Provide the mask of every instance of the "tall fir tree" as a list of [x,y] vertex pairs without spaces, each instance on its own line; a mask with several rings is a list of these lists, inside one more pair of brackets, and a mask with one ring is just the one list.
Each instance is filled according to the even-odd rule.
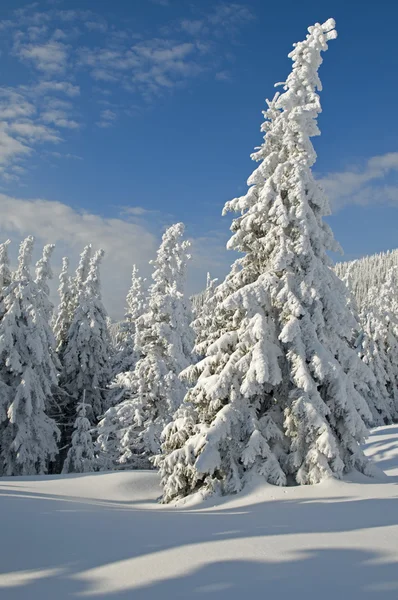
[[368,472],[368,463],[359,445],[368,433],[363,419],[371,417],[366,401],[356,388],[356,376],[364,366],[350,340],[357,325],[347,305],[346,287],[333,272],[327,251],[338,249],[331,230],[322,218],[329,213],[328,201],[310,171],[317,157],[309,138],[319,134],[316,120],[321,108],[317,90],[321,89],[318,70],[329,41],[337,36],[332,18],[325,24],[314,24],[303,42],[295,44],[292,53],[293,69],[283,86],[284,91],[269,102],[262,128],[265,142],[251,158],[261,163],[248,180],[249,190],[245,195],[227,203],[223,212],[234,211],[241,215],[234,220],[228,248],[242,252],[225,281],[216,291],[217,303],[214,318],[207,332],[206,357],[184,373],[192,385],[186,397],[186,405],[164,432],[163,454],[155,461],[161,472],[165,502],[199,491],[204,495],[216,491],[227,493],[239,491],[247,480],[255,474],[274,484],[284,484],[290,480],[303,484],[316,483],[327,477],[338,477],[352,469]]
[[104,253],[102,249],[95,253],[90,262],[90,268],[79,295],[79,301],[70,327],[67,344],[64,354],[64,385],[69,394],[77,400],[86,389],[86,404],[88,417],[93,424],[107,407],[107,400],[104,391],[109,382],[109,370],[110,342],[106,312],[102,302],[99,269]]
[[81,288],[76,309],[69,330],[68,337],[63,356],[60,384],[69,400],[65,408],[62,449],[64,458],[71,442],[71,430],[75,421],[78,404],[84,392],[85,396],[85,408],[87,417],[92,425],[96,424],[98,419],[108,408],[109,361],[111,352],[110,342],[106,311],[102,303],[99,268],[104,254],[103,250],[98,250],[91,259],[89,272]]
[[98,429],[98,448],[101,458],[101,468],[109,468],[109,464],[140,468],[150,467],[150,457],[159,452],[161,432],[181,403],[185,393],[185,385],[179,380],[179,373],[190,363],[193,343],[193,333],[190,327],[190,310],[184,295],[184,286],[187,262],[190,257],[188,253],[189,242],[183,241],[184,227],[181,222],[170,227],[165,233],[154,264],[153,283],[149,291],[148,311],[136,321],[136,349],[140,356],[134,370],[119,376],[119,383],[129,390],[129,397],[107,412]]
[[10,263],[8,253],[8,247],[11,242],[8,240],[5,242],[0,244],[0,301],[3,296],[3,290],[9,286],[11,282],[12,276],[10,268]]
[[36,275],[35,280],[38,290],[38,297],[37,299],[38,307],[43,313],[43,317],[49,322],[51,320],[54,308],[50,300],[50,291],[48,281],[53,278],[53,274],[50,262],[52,254],[55,248],[55,244],[48,244],[44,246],[42,257],[36,264]]
[[71,301],[71,313],[73,318],[76,309],[79,303],[80,295],[83,289],[84,285],[89,273],[92,256],[92,245],[88,243],[84,248],[81,254],[78,266],[76,270],[75,277],[71,281],[70,285]]
[[[115,333],[115,351],[112,363],[112,379],[123,373],[132,371],[138,358],[135,346],[135,340],[136,322],[144,313],[146,309],[146,298],[143,285],[143,280],[139,275],[136,265],[133,265],[131,285],[126,298],[126,313],[123,321],[120,322]],[[118,388],[117,381],[114,388]]]
[[62,260],[62,268],[59,277],[59,287],[58,289],[60,300],[56,314],[53,323],[53,327],[57,352],[61,360],[66,344],[69,330],[73,316],[73,299],[71,286],[72,282],[69,273],[69,259],[65,256]]
[[18,261],[18,267],[12,282],[6,290],[2,303],[3,318],[0,323],[0,379],[3,384],[0,390],[1,395],[0,454],[0,472],[4,475],[30,475],[46,473],[50,462],[54,460],[57,453],[57,441],[59,437],[59,431],[55,423],[46,413],[46,409],[51,403],[53,387],[57,385],[57,372],[53,354],[49,345],[51,333],[44,308],[46,303],[42,294],[43,288],[33,280],[30,273],[30,268],[33,240],[31,235],[21,243]]

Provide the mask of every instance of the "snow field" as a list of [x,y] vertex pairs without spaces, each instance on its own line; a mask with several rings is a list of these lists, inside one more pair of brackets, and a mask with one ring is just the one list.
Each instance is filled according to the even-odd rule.
[[398,501],[398,425],[373,430],[365,451],[385,473],[372,480],[356,473],[342,481],[329,480],[317,485],[280,488],[255,481],[240,494],[218,499],[210,498],[200,505],[194,500],[184,505],[161,505],[156,502],[161,493],[156,472],[147,471],[0,479],[1,553],[0,597],[9,600],[34,600],[84,598],[118,600],[197,599],[252,599],[263,597],[334,600],[341,597],[356,600],[395,600],[398,596]]

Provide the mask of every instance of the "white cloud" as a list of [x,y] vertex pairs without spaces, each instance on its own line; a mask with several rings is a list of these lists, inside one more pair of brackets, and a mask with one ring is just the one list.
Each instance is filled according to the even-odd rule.
[[21,94],[9,88],[0,88],[0,120],[10,120],[20,118],[31,117],[36,111],[36,107]]
[[224,71],[220,71],[216,73],[215,78],[218,81],[231,81],[231,76],[229,72],[225,70]]
[[113,111],[109,109],[106,109],[102,111],[101,110],[100,121],[95,124],[100,127],[105,128],[110,127],[117,117],[117,114]]
[[253,20],[254,16],[248,7],[238,3],[233,2],[231,3],[219,3],[208,16],[208,20],[212,25],[223,28],[218,32],[233,31],[242,26],[246,22]]
[[104,33],[107,31],[108,27],[106,22],[94,21],[86,21],[85,24],[86,28],[90,31],[101,32],[99,33]]
[[34,91],[40,94],[45,94],[51,92],[62,92],[67,96],[72,98],[80,95],[80,88],[78,85],[74,85],[69,82],[65,81],[42,81],[34,87]]
[[80,161],[84,159],[81,156],[69,153],[64,153],[58,152],[52,151],[54,152],[47,152],[48,155],[60,159],[67,159],[78,160]]
[[14,159],[22,155],[30,153],[31,149],[25,144],[20,141],[9,135],[5,129],[5,125],[0,125],[0,164],[2,167],[1,171],[4,178],[4,166],[10,163]]
[[197,20],[183,19],[180,24],[181,30],[191,35],[196,35],[204,31],[205,27],[204,22],[203,20]]
[[387,178],[391,177],[398,172],[398,152],[394,152],[370,158],[364,165],[341,172],[330,173],[325,176],[318,179],[329,198],[332,207],[335,211],[346,205],[353,204],[361,205],[380,204],[398,204],[398,184],[388,182]]
[[8,126],[8,131],[14,133],[23,138],[26,138],[31,141],[48,141],[57,143],[61,141],[61,139],[54,130],[50,128],[43,125],[37,125],[27,122],[24,123],[20,122],[15,122]]
[[53,124],[59,127],[63,128],[76,129],[80,127],[79,123],[72,119],[69,119],[66,112],[62,110],[58,110],[54,109],[55,110],[50,110],[42,112],[41,118],[44,122]]
[[[116,85],[120,86],[122,93],[118,95],[118,104],[109,105],[109,111],[98,115],[97,126],[109,127],[116,117],[112,109],[116,109],[118,118],[139,114],[143,102],[153,102],[156,98],[186,84],[189,80],[211,72],[219,81],[229,77],[223,67],[227,59],[225,51],[217,42],[220,30],[232,31],[251,19],[251,13],[245,6],[234,2],[216,4],[207,11],[187,6],[186,18],[169,21],[167,26],[155,26],[150,36],[142,29],[134,31],[129,23],[125,23],[119,28],[108,25],[103,17],[90,10],[60,9],[48,6],[40,10],[40,3],[28,4],[10,13],[10,19],[0,22],[4,46],[12,49],[13,55],[29,67],[29,84],[22,80],[15,80],[23,71],[16,69],[12,78],[14,87],[0,88],[0,121],[7,121],[8,127],[2,129],[1,155],[2,167],[0,174],[2,178],[15,178],[16,171],[6,171],[7,163],[10,169],[14,163],[28,157],[32,162],[44,154],[35,152],[35,144],[52,143],[62,140],[68,141],[68,130],[77,130],[85,120],[88,102],[79,103],[81,95],[87,101],[86,91],[94,98],[97,86],[92,80],[101,82],[101,94],[114,94]],[[91,82],[81,76],[80,69],[87,69],[91,76]],[[131,102],[125,100],[125,91],[133,94],[137,97]],[[159,4],[169,5],[169,0],[157,0]],[[65,104],[60,98],[74,101]],[[90,35],[90,31],[102,34]],[[79,75],[79,85],[75,84]]]
[[32,62],[37,69],[45,73],[57,73],[62,72],[65,70],[68,57],[68,46],[63,43],[55,41],[50,41],[44,44],[37,44],[17,45],[17,53],[21,58]]

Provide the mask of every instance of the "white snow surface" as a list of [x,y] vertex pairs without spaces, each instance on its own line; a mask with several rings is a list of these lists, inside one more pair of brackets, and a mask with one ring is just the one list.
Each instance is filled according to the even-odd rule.
[[280,488],[257,481],[235,496],[208,499],[204,504],[194,500],[179,506],[157,504],[160,494],[158,474],[148,471],[130,471],[94,474],[0,479],[0,520],[1,526],[0,597],[9,600],[62,600],[66,598],[161,600],[175,599],[194,600],[224,600],[268,598],[303,600],[348,598],[352,600],[396,600],[398,596],[398,425],[374,429],[366,447],[366,452],[385,473],[372,480],[361,475],[349,476],[343,481],[329,480],[318,485]]

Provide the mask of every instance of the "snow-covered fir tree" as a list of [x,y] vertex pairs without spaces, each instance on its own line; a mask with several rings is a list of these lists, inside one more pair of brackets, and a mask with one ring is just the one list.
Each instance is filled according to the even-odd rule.
[[213,296],[214,290],[216,286],[218,279],[212,279],[210,273],[207,273],[206,282],[206,288],[199,293],[194,295],[190,298],[192,307],[192,311],[194,318],[200,313],[205,305],[209,298]]
[[398,249],[388,251],[376,254],[352,261],[338,263],[334,266],[337,274],[341,279],[345,278],[348,271],[350,272],[348,284],[356,300],[359,309],[362,311],[367,301],[369,290],[373,287],[379,287],[384,284],[391,268],[398,267]]
[[0,300],[1,300],[4,288],[5,290],[11,282],[12,276],[10,268],[10,263],[8,253],[8,247],[11,242],[8,240],[5,242],[0,244]]
[[46,410],[52,399],[52,388],[57,385],[57,372],[49,342],[51,331],[43,309],[46,304],[41,294],[43,290],[31,277],[30,268],[33,240],[31,235],[21,243],[18,261],[18,267],[11,284],[6,288],[1,310],[3,317],[0,323],[0,397],[0,472],[4,475],[30,475],[46,473],[50,462],[54,460],[57,453],[57,443],[59,431],[54,421],[46,414]]
[[85,389],[86,393],[85,403],[88,417],[93,425],[107,407],[106,388],[109,382],[110,339],[107,324],[107,315],[101,299],[101,290],[99,272],[100,264],[104,254],[104,250],[98,250],[90,261],[89,271],[80,291],[78,302],[69,331],[67,342],[63,357],[62,386],[74,401],[74,410]]
[[123,321],[120,322],[114,334],[114,343],[115,351],[112,363],[112,380],[118,375],[133,370],[135,364],[138,358],[135,348],[135,325],[139,317],[143,315],[146,309],[146,298],[143,285],[143,280],[139,275],[137,267],[133,265],[131,285],[126,298],[126,313]]
[[163,454],[155,460],[160,469],[166,502],[199,491],[204,495],[216,491],[227,493],[239,491],[249,478],[259,474],[273,484],[284,484],[291,479],[300,484],[311,484],[332,476],[337,477],[354,468],[367,473],[368,463],[359,446],[368,432],[363,419],[372,419],[366,401],[356,388],[356,377],[366,368],[351,341],[357,324],[347,305],[347,290],[332,270],[327,251],[339,249],[323,217],[329,213],[328,200],[310,172],[317,156],[309,138],[319,134],[316,120],[321,108],[317,90],[321,89],[318,70],[329,41],[337,36],[331,20],[310,27],[306,39],[296,44],[291,54],[293,69],[283,86],[283,93],[276,95],[265,112],[264,143],[251,158],[261,163],[248,180],[249,190],[245,195],[227,203],[224,212],[233,211],[242,214],[233,221],[229,248],[243,253],[216,292],[217,301],[214,318],[207,331],[206,356],[197,364],[188,368],[184,374],[193,387],[187,392],[186,403],[164,431]]
[[36,264],[36,275],[35,280],[38,290],[38,296],[37,300],[38,308],[43,311],[43,316],[50,322],[54,308],[50,300],[50,291],[48,283],[53,277],[50,261],[53,252],[55,248],[55,244],[48,244],[44,246],[42,257]]
[[69,259],[65,256],[62,260],[62,268],[59,277],[59,287],[58,289],[60,300],[53,324],[54,335],[56,342],[56,348],[61,360],[66,344],[69,330],[73,316],[73,303],[71,285],[71,279],[69,273]]
[[195,318],[191,325],[196,335],[195,340],[195,351],[200,357],[205,351],[207,341],[207,337],[209,329],[212,325],[214,318],[214,313],[217,300],[215,295],[218,279],[212,279],[209,272],[207,274],[206,287],[201,294],[196,297],[192,304]]
[[76,270],[74,281],[74,285],[78,293],[82,290],[84,283],[87,278],[91,267],[92,253],[92,245],[88,243],[84,248],[80,256],[79,264]]
[[111,352],[111,347],[106,312],[102,303],[99,270],[100,265],[104,252],[99,249],[90,260],[90,267],[87,277],[82,285],[63,354],[60,384],[64,395],[68,399],[64,407],[61,447],[61,454],[63,460],[70,444],[73,424],[76,418],[76,412],[78,404],[85,392],[85,410],[91,425],[95,425],[98,419],[108,408],[109,361]]
[[94,471],[95,464],[94,445],[91,431],[92,427],[86,415],[86,406],[84,400],[85,393],[83,391],[83,401],[77,406],[77,416],[74,425],[74,430],[72,436],[71,444],[64,463],[62,473],[82,473]]
[[181,222],[170,227],[165,233],[154,264],[153,283],[150,288],[147,312],[136,320],[135,348],[140,357],[133,371],[124,373],[118,377],[118,383],[128,389],[128,397],[116,406],[109,409],[100,423],[98,430],[98,447],[101,468],[109,468],[110,464],[139,468],[145,468],[150,466],[149,458],[159,452],[161,432],[181,403],[186,390],[184,383],[179,380],[179,374],[191,361],[191,354],[193,343],[193,333],[190,327],[190,309],[184,295],[184,288],[189,242],[183,241],[184,227]]
[[363,359],[371,368],[377,381],[377,401],[374,405],[370,405],[372,412],[374,425],[381,425],[393,422],[398,420],[398,332],[397,267],[392,267],[389,271],[385,282],[379,287],[371,287],[368,292],[361,316],[361,320],[363,324],[363,340],[361,348]]

